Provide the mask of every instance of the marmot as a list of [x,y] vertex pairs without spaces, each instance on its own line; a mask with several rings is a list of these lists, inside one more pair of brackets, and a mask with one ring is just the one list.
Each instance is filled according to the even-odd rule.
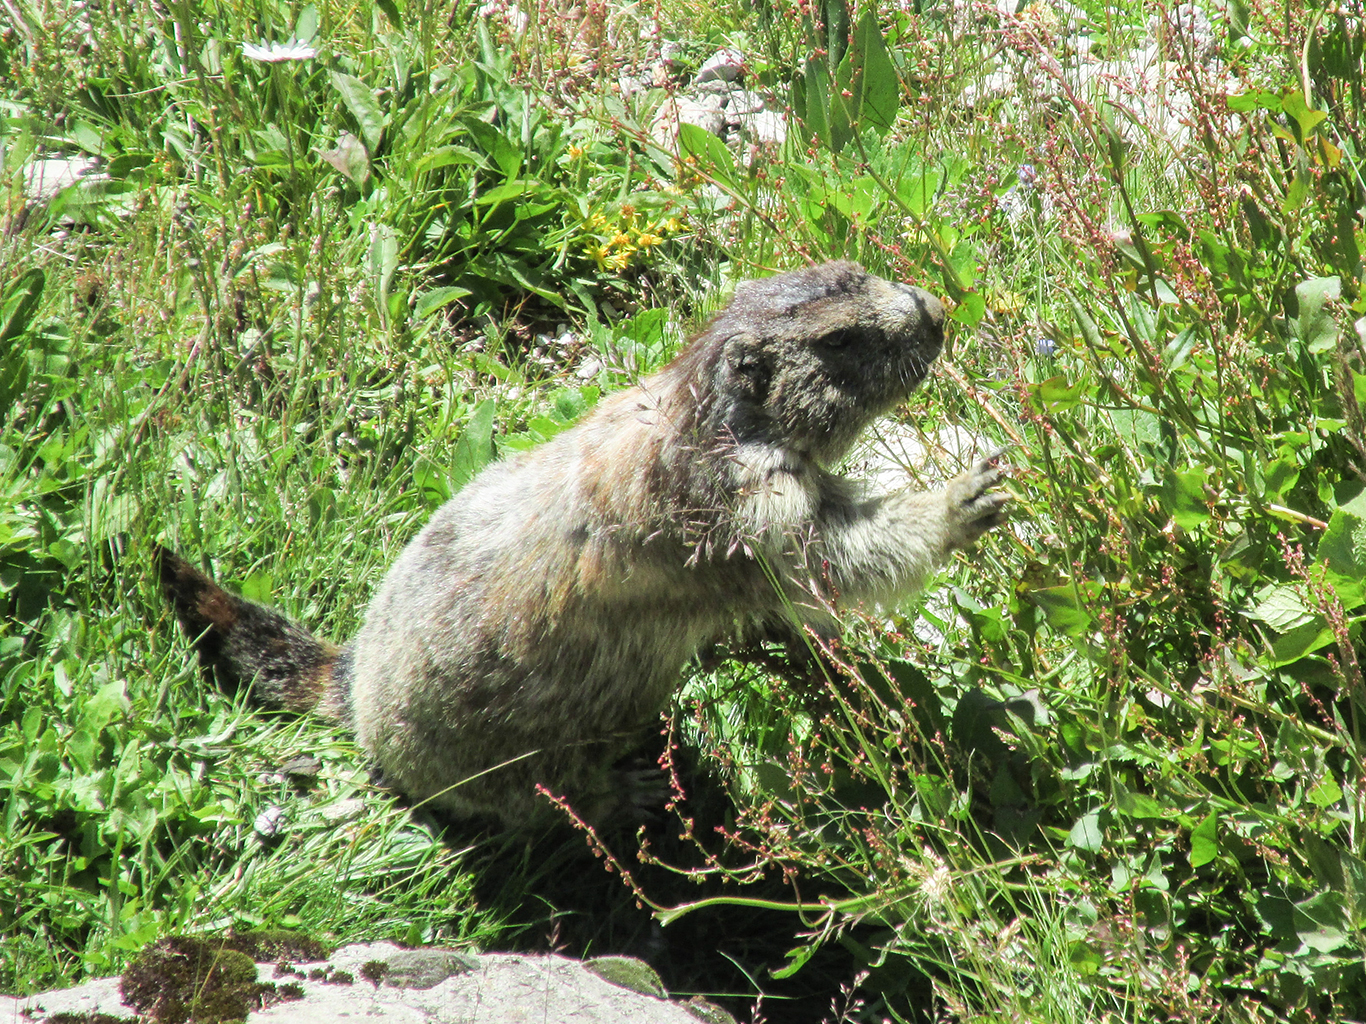
[[939,491],[875,494],[831,471],[868,424],[911,394],[941,350],[942,304],[922,289],[882,279],[849,262],[835,262],[739,284],[732,302],[663,369],[599,403],[580,423],[545,444],[488,466],[438,511],[398,558],[373,597],[358,636],[341,648],[317,639],[275,612],[226,593],[176,554],[160,550],[162,586],[204,662],[229,682],[251,683],[261,704],[300,711],[314,706],[351,724],[389,786],[463,816],[489,814],[515,826],[546,802],[534,791],[538,783],[575,801],[598,799],[615,785],[609,768],[666,706],[688,661],[704,644],[782,623],[831,631],[840,602],[880,602],[911,592],[943,557],[1003,521],[1005,500],[995,459],[986,459]]

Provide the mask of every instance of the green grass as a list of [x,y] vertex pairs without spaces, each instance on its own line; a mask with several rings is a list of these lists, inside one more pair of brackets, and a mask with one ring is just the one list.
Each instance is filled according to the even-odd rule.
[[[1151,1020],[1348,1020],[1366,1018],[1366,823],[1363,817],[1366,418],[1361,21],[1292,3],[1215,22],[1218,68],[1176,45],[1167,52],[1170,89],[1194,96],[1182,145],[1047,71],[1061,50],[1045,5],[1013,24],[857,8],[832,36],[793,6],[670,5],[656,17],[690,63],[731,42],[749,54],[753,83],[790,92],[803,127],[756,162],[686,130],[676,156],[645,141],[662,90],[616,96],[613,60],[651,52],[630,11],[533,11],[525,36],[444,7],[205,2],[80,9],[22,3],[0,40],[0,197],[7,234],[0,263],[0,989],[23,992],[119,970],[146,941],[172,932],[287,925],[327,937],[599,952],[664,948],[677,988],[723,988],[770,1019]],[[608,390],[659,364],[737,278],[842,255],[950,298],[954,324],[940,371],[902,416],[930,466],[907,466],[912,481],[953,473],[952,431],[1012,447],[1016,520],[903,607],[851,619],[830,677],[777,656],[694,668],[672,728],[731,798],[690,794],[691,827],[654,829],[642,864],[631,836],[604,839],[650,904],[695,906],[658,933],[614,875],[585,870],[581,839],[445,832],[368,785],[363,757],[341,731],[253,713],[202,681],[152,584],[150,541],[207,559],[217,578],[337,639],[351,634],[381,573],[430,513],[489,458],[552,437]],[[32,156],[97,154],[107,175],[23,212],[21,177]],[[1088,15],[1096,51],[1113,58],[1145,39],[1146,10],[1103,7]],[[961,91],[997,65],[1036,72],[1034,83],[968,110]],[[311,59],[260,62],[240,48],[298,39],[317,47]],[[318,777],[297,787],[279,769],[299,752],[321,759]],[[568,349],[537,339],[566,323],[577,332]],[[285,812],[275,839],[254,826],[274,806]],[[733,966],[706,960],[727,934]],[[1207,82],[1233,69],[1226,101]]]

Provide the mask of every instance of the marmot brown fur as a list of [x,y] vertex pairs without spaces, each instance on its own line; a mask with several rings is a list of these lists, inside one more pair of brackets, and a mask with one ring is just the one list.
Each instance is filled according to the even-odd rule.
[[392,787],[460,814],[492,814],[512,825],[526,820],[540,803],[535,785],[590,802],[613,787],[607,769],[666,707],[687,661],[706,643],[784,622],[830,631],[840,603],[889,600],[915,589],[941,559],[1002,521],[1005,501],[994,460],[983,461],[939,491],[874,494],[831,471],[867,425],[905,399],[923,378],[942,346],[941,303],[920,289],[878,278],[849,262],[836,262],[740,284],[732,302],[665,368],[601,402],[582,422],[545,444],[489,466],[442,507],[401,554],[372,599],[360,634],[341,649],[318,640],[278,614],[229,594],[169,550],[159,555],[162,584],[202,659],[230,681],[251,682],[260,702],[299,711],[315,706],[350,723]]

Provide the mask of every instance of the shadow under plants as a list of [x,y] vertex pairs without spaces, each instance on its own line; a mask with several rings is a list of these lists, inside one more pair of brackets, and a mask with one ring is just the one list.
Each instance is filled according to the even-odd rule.
[[[635,957],[651,965],[675,999],[701,995],[731,1012],[737,1020],[813,1024],[835,1017],[831,1001],[853,982],[863,965],[838,941],[827,942],[792,978],[774,979],[770,973],[789,964],[788,952],[801,944],[799,919],[793,913],[723,905],[694,911],[663,928],[638,901],[634,892],[565,818],[513,833],[473,821],[436,820],[443,842],[467,850],[465,863],[475,879],[474,892],[479,905],[506,921],[500,936],[501,952],[556,953],[577,958],[617,955]],[[666,908],[724,894],[791,903],[795,896],[776,867],[765,879],[742,887],[711,876],[696,879],[637,859],[640,840],[633,825],[599,830],[598,836],[651,901]],[[689,797],[677,812],[660,812],[641,826],[652,853],[666,864],[681,866],[700,864],[698,846],[681,837],[680,813],[693,820],[695,835],[720,841],[715,826],[730,825],[731,800],[720,782],[700,768],[690,751],[674,753]],[[903,1009],[913,1011],[928,1007],[928,984],[922,993]],[[830,890],[829,879],[821,879],[821,892]]]

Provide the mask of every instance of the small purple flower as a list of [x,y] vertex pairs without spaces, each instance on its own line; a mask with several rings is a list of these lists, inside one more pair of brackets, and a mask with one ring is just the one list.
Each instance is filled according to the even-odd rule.
[[1036,352],[1040,357],[1051,358],[1056,354],[1057,346],[1055,342],[1050,338],[1041,336],[1037,338],[1035,344]]

